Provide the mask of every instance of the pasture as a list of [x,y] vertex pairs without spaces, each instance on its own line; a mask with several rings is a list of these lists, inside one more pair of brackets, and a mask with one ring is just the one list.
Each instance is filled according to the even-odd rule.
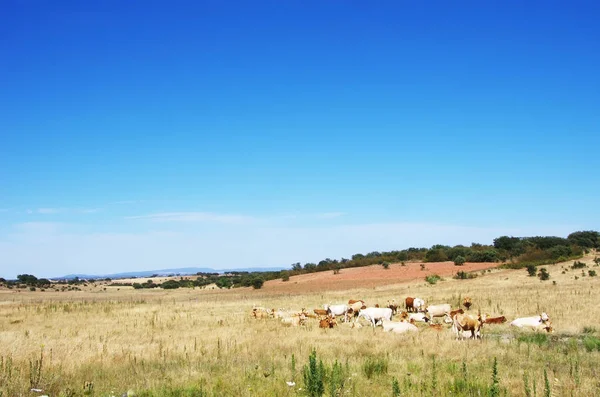
[[[552,396],[592,396],[600,394],[599,368],[600,352],[600,279],[569,268],[570,262],[546,266],[551,276],[547,282],[527,275],[525,270],[485,270],[475,279],[457,280],[447,277],[433,286],[420,280],[363,287],[358,279],[352,286],[345,280],[345,289],[300,290],[294,276],[287,283],[295,288],[285,289],[280,281],[267,282],[262,290],[242,289],[207,291],[189,289],[167,290],[137,290],[113,287],[64,292],[0,291],[0,396],[32,395],[67,396],[120,396],[124,393],[140,396],[294,396],[307,394],[302,371],[314,349],[317,361],[323,360],[325,395],[361,396],[374,395],[436,396],[479,395],[544,395],[549,388]],[[319,329],[317,319],[309,319],[307,326],[289,327],[274,319],[254,319],[250,315],[253,305],[294,310],[321,308],[324,303],[345,303],[350,299],[364,299],[368,305],[384,304],[392,299],[402,303],[407,295],[421,297],[429,304],[450,303],[455,309],[466,295],[473,299],[472,311],[507,317],[508,323],[484,326],[482,340],[457,341],[447,325],[440,331],[419,324],[420,332],[408,335],[384,333],[381,327],[352,328],[340,321],[334,329]],[[508,324],[513,318],[538,314],[543,311],[549,314],[555,333],[548,334],[511,329]],[[493,360],[497,360],[497,384],[493,384]],[[582,259],[593,270],[593,256]],[[44,390],[38,394],[30,392],[31,388]],[[401,264],[391,264],[392,271]]]

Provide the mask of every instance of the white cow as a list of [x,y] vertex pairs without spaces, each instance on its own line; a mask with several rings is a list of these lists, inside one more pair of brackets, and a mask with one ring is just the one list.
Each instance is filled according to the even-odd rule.
[[431,320],[425,315],[427,314],[424,313],[407,313],[407,317],[401,321],[405,322],[409,322],[412,320],[416,322],[427,322]]
[[[407,323],[405,322],[393,321],[389,321],[385,319],[384,319],[377,323],[381,324],[384,332],[389,332],[396,328],[406,329],[413,330],[413,328],[411,327],[407,327]],[[413,324],[409,324],[412,326],[416,328]]]
[[325,310],[327,310],[328,314],[330,314],[334,316],[344,316],[343,322],[347,321],[347,317],[348,305],[344,304],[340,304],[336,305],[324,305]]
[[370,322],[374,328],[377,321],[386,320],[391,321],[392,317],[392,309],[388,308],[369,307],[369,308],[359,310],[358,318],[363,317]]
[[425,302],[423,299],[419,298],[414,298],[413,305],[413,309],[417,312],[421,312],[425,311]]
[[541,315],[530,317],[518,318],[514,320],[509,325],[520,328],[528,327],[526,328],[531,328],[535,331],[539,331],[545,328],[549,333],[552,329],[550,320],[547,314],[544,311]]
[[396,333],[401,333],[399,334],[410,332],[418,332],[418,329],[414,324],[402,322],[401,323],[399,323],[403,325],[392,328],[390,331]]
[[445,317],[444,322],[448,323],[452,322],[451,317],[450,319],[451,305],[449,304],[441,304],[439,305],[430,305],[425,309],[425,313],[429,316],[430,322],[435,317]]

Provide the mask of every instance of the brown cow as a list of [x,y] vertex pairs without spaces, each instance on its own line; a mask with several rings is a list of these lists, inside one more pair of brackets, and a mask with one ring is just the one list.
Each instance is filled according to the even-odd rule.
[[438,323],[434,324],[429,324],[430,329],[433,329],[437,331],[441,331],[442,329],[442,324]]
[[328,315],[327,317],[320,320],[319,323],[319,327],[322,328],[334,328],[337,324],[335,317],[331,315]]
[[463,307],[464,305],[466,309],[469,310],[472,305],[472,301],[470,297],[465,297],[463,300]]
[[327,316],[327,310],[321,309],[314,309],[314,313],[319,316]]
[[492,317],[494,318],[489,317],[485,319],[485,324],[501,324],[507,321],[504,315],[499,317]]
[[388,299],[388,308],[392,309],[392,313],[395,315],[397,312],[398,305],[396,304],[395,299],[390,302]]
[[455,315],[460,314],[464,314],[464,310],[459,308],[459,309],[454,310],[450,311],[450,318],[454,318]]
[[472,316],[463,314],[457,314],[453,320],[453,331],[456,332],[458,339],[464,339],[465,334],[464,333],[465,331],[471,333],[470,338],[474,339],[478,338],[481,339],[481,329],[484,323],[485,319],[480,314],[477,319]]
[[407,312],[413,312],[414,310],[414,305],[413,307],[414,302],[414,298],[410,297],[407,297],[405,300],[405,308]]
[[348,305],[353,305],[355,303],[361,302],[362,304],[361,306],[365,304],[363,300],[357,300],[351,299],[348,301]]

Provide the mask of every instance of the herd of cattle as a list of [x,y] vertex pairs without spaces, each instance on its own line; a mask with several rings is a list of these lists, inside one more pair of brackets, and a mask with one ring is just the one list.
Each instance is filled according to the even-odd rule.
[[[286,325],[297,326],[306,325],[310,317],[319,320],[319,328],[335,328],[338,319],[354,328],[362,327],[361,318],[367,321],[372,327],[381,326],[385,332],[403,333],[419,331],[418,322],[437,330],[441,330],[444,323],[451,326],[452,331],[458,339],[470,338],[475,339],[481,339],[481,331],[484,324],[501,324],[507,321],[504,316],[494,317],[480,314],[474,315],[466,313],[462,308],[452,309],[451,304],[426,305],[424,300],[420,298],[406,297],[403,311],[394,300],[388,302],[387,307],[380,307],[376,305],[368,308],[364,300],[358,300],[350,299],[347,304],[325,304],[322,309],[314,309],[312,314],[303,309],[298,312],[280,309],[269,309],[262,307],[254,306],[251,313],[252,318],[276,318]],[[536,331],[542,331],[553,332],[550,320],[546,312],[536,316],[519,318],[512,321],[509,325],[520,328],[530,328]],[[472,299],[466,296],[462,303],[467,311],[472,307]],[[397,321],[392,321],[394,315],[399,317]]]

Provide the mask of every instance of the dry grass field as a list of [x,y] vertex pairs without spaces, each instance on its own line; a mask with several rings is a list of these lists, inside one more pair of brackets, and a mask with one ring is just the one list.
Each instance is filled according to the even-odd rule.
[[[58,292],[0,290],[0,396],[77,396],[81,395],[120,396],[128,392],[140,396],[291,396],[307,394],[302,372],[313,348],[325,367],[324,385],[325,395],[356,396],[393,396],[393,381],[397,380],[397,396],[544,395],[549,388],[553,396],[600,396],[600,304],[600,278],[587,275],[588,270],[599,269],[588,255],[586,274],[569,268],[572,262],[546,266],[552,277],[547,282],[527,275],[527,271],[491,269],[471,280],[455,280],[449,277],[431,286],[422,279],[393,283],[369,283],[366,274],[364,287],[342,283],[345,289],[327,288],[329,281],[317,290],[312,283],[295,280],[266,282],[263,290],[241,289],[209,291],[196,289],[162,290],[135,290],[125,287],[93,288],[82,291]],[[304,327],[287,327],[274,319],[253,319],[249,314],[254,304],[271,308],[307,309],[320,308],[323,303],[345,303],[350,298],[385,304],[388,299],[402,300],[407,296],[423,297],[430,304],[450,302],[456,308],[462,297],[470,296],[474,303],[473,311],[505,316],[509,319],[548,312],[556,332],[549,335],[510,329],[508,324],[485,326],[482,341],[456,341],[447,325],[441,332],[421,326],[421,332],[411,335],[384,333],[381,328],[353,328],[341,323],[334,329],[321,330],[314,318]],[[493,358],[497,358],[498,388],[492,388]],[[395,264],[388,270],[372,269],[378,272],[397,272],[401,265]],[[84,388],[85,382],[93,382],[93,388]],[[44,390],[38,393],[30,392],[32,388]]]

